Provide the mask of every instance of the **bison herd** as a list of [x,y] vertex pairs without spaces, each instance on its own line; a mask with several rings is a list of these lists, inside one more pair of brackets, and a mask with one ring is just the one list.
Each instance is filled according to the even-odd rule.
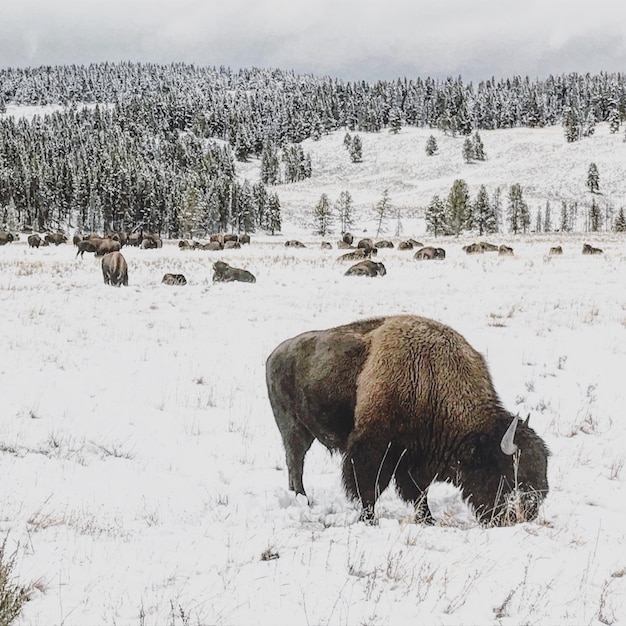
[[[94,234],[73,236],[73,243],[76,248],[76,258],[83,257],[86,252],[102,258],[102,267],[105,283],[117,286],[128,284],[128,267],[120,251],[125,245],[146,249],[154,249],[163,247],[163,240],[157,235],[139,230],[131,233],[117,232],[105,236]],[[395,244],[390,240],[360,239],[356,244],[352,234],[345,232],[335,245],[337,249],[348,250],[337,258],[336,262],[356,262],[344,272],[344,276],[360,276],[371,277],[384,276],[388,273],[385,264],[371,260],[378,255],[379,249],[395,248],[400,251],[413,251],[414,260],[444,260],[447,256],[444,248],[426,245],[412,238],[402,240]],[[240,248],[246,244],[250,244],[250,236],[218,233],[210,235],[207,242],[180,240],[177,247],[181,250],[204,250],[217,251]],[[256,277],[246,269],[233,267],[223,261],[216,261],[213,265],[213,282],[256,282]],[[463,246],[463,251],[469,255],[493,252],[501,256],[514,256],[513,247],[481,241]],[[26,238],[31,248],[67,243],[68,239],[63,232],[43,234],[32,233]],[[178,286],[187,284],[186,278],[181,274],[165,273],[161,283]],[[19,235],[0,230],[0,245],[6,245],[19,239]],[[602,249],[583,243],[582,255],[603,255]],[[284,247],[298,249],[308,247],[302,241],[290,239],[284,242]],[[550,247],[547,257],[564,254],[561,245]],[[320,247],[325,250],[333,249],[333,244],[324,240]],[[120,269],[123,260],[124,268]]]

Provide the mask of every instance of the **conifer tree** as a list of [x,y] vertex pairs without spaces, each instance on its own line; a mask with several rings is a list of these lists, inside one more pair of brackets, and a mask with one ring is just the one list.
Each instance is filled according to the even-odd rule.
[[358,163],[362,161],[362,143],[361,139],[359,135],[354,135],[350,144],[349,149],[350,158],[353,163]]
[[435,154],[438,150],[438,147],[436,139],[433,135],[430,135],[426,143],[425,151],[426,151],[427,156],[431,156]]
[[479,161],[484,161],[486,158],[483,142],[477,130],[474,134],[472,142],[473,154],[473,158]]
[[445,220],[446,234],[458,235],[467,228],[470,215],[470,198],[467,183],[462,179],[456,179],[453,183],[445,204]]
[[596,164],[592,162],[589,166],[588,169],[587,179],[586,183],[591,193],[599,193],[599,172]]
[[473,147],[472,142],[470,138],[466,138],[463,143],[462,151],[465,162],[469,164],[474,158],[474,151]]
[[340,193],[338,200],[336,201],[335,208],[338,214],[341,233],[349,232],[353,226],[353,201],[350,193],[346,189]]
[[437,237],[444,234],[446,232],[445,209],[444,203],[438,195],[434,195],[425,212],[426,231]]
[[472,211],[471,224],[473,228],[477,228],[480,235],[494,233],[498,232],[498,221],[494,209],[489,200],[489,197],[485,185],[481,185],[479,189],[475,200],[472,206]]
[[526,232],[530,222],[530,216],[527,204],[523,198],[523,192],[520,185],[517,183],[512,185],[509,191],[507,213],[510,229],[515,235],[521,231]]
[[560,226],[560,232],[570,232],[570,221],[568,213],[568,208],[566,202],[562,201],[561,205]]
[[624,213],[624,208],[621,206],[617,217],[614,223],[614,231],[618,233],[622,233],[626,232],[626,217]]
[[267,212],[267,228],[272,235],[281,230],[281,207],[279,199],[276,193],[269,194]]
[[390,130],[393,134],[397,134],[401,130],[402,124],[402,112],[397,106],[393,106],[389,112],[389,124]]
[[331,232],[330,227],[332,220],[331,204],[327,194],[323,193],[320,198],[314,209],[314,221],[316,228],[316,234],[324,236]]
[[589,227],[592,232],[597,232],[600,230],[602,219],[602,215],[601,211],[594,198],[593,197],[591,206],[589,210]]
[[551,211],[550,202],[546,201],[544,216],[543,231],[546,232],[552,232]]

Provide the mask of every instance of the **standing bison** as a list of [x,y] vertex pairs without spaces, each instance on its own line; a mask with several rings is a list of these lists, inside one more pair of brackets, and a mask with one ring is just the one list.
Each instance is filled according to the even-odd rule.
[[128,287],[128,270],[127,263],[121,252],[114,251],[104,255],[102,258],[102,267],[104,283],[113,286],[120,287],[122,284]]
[[[482,520],[501,525],[520,520],[510,513],[514,502],[523,513],[523,519],[533,519],[548,490],[547,473],[548,450],[540,437],[525,423],[521,423],[500,405],[484,358],[451,328],[430,319],[409,315],[369,319],[325,330],[305,332],[278,345],[266,362],[266,379],[269,398],[286,453],[290,489],[306,496],[302,480],[304,458],[314,439],[343,454],[343,482],[349,497],[361,499],[361,519],[372,524],[376,499],[394,477],[397,491],[405,501],[413,502],[422,520],[432,520],[424,495],[434,479],[457,483]],[[520,449],[518,473],[514,476],[513,454]]]
[[35,233],[30,235],[29,235],[27,239],[29,247],[34,248],[38,248],[42,244],[42,240],[39,234]]

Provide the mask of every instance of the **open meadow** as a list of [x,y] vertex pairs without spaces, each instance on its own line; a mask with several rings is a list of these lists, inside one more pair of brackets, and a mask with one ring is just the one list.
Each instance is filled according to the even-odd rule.
[[[411,251],[379,250],[388,275],[375,278],[345,277],[337,249],[321,250],[319,237],[304,237],[307,249],[284,248],[284,237],[255,236],[240,251],[180,251],[175,240],[154,251],[123,247],[129,267],[129,287],[113,288],[103,284],[99,258],[76,259],[72,244],[30,250],[24,238],[0,248],[0,386],[3,402],[0,423],[0,530],[18,582],[30,588],[31,596],[18,623],[26,625],[84,625],[313,624],[572,624],[626,624],[626,418],[626,289],[626,240],[617,234],[551,234],[519,236],[493,235],[486,240],[513,245],[515,256],[466,255],[461,246],[477,238],[423,239],[447,250],[444,261],[415,261]],[[304,478],[311,504],[289,492],[283,448],[267,398],[264,364],[276,344],[302,331],[325,328],[362,318],[399,313],[423,314],[452,326],[485,356],[504,407],[526,418],[550,448],[549,494],[536,521],[502,529],[478,526],[451,486],[442,485],[431,494],[438,521],[432,528],[406,522],[411,510],[388,488],[377,505],[378,526],[358,523],[359,507],[344,496],[339,461],[316,442],[306,458]],[[257,283],[212,283],[212,264],[217,258],[254,273]],[[160,284],[165,272],[184,273],[189,284],[175,287]],[[584,241],[604,249],[604,255],[582,256]],[[547,257],[552,245],[563,245],[562,257]]]

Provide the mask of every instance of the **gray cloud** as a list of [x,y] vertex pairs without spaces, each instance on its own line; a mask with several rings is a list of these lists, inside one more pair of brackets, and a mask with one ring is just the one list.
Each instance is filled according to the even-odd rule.
[[292,0],[208,0],[86,0],[78,5],[69,0],[25,0],[2,11],[0,26],[0,62],[4,67],[48,65],[122,60],[165,63],[181,61],[207,65],[226,65],[232,67],[276,67],[352,80],[392,79],[401,76],[459,76],[474,81],[495,76],[527,75],[532,78],[567,72],[624,71],[626,40],[621,19],[621,1],[601,0],[594,2],[529,0],[523,3],[506,0],[444,0],[431,2],[351,0],[311,0],[302,3]]

